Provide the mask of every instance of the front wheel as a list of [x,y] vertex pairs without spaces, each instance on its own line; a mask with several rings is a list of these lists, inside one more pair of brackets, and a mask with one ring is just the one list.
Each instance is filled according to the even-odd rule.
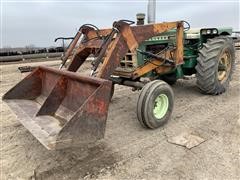
[[145,85],[141,91],[138,101],[137,106],[137,114],[139,122],[141,123],[143,127],[149,128],[151,129],[155,129],[161,126],[166,123],[169,119],[172,113],[174,101],[174,97],[173,92],[171,88],[168,84],[163,81],[159,80],[155,80]]

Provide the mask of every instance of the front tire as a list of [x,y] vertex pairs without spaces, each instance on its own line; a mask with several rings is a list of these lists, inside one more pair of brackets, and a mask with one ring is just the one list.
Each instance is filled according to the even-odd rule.
[[137,105],[137,114],[139,122],[141,123],[143,127],[149,128],[151,129],[155,129],[165,124],[169,119],[172,113],[174,101],[174,97],[173,92],[171,88],[166,82],[159,80],[155,80],[145,85],[140,93]]
[[228,37],[220,36],[221,37],[216,37],[207,41],[207,43],[203,44],[203,48],[199,52],[199,56],[197,59],[198,62],[196,66],[196,71],[197,85],[203,93],[208,94],[217,95],[225,92],[229,85],[233,71],[235,60],[235,54],[234,45],[232,39]]

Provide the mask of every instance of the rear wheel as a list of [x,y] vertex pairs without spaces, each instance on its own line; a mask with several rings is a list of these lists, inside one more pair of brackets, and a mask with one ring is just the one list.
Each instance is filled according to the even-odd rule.
[[199,56],[197,59],[198,63],[196,67],[197,86],[201,89],[202,92],[208,94],[217,95],[225,92],[229,85],[233,71],[235,60],[235,54],[233,42],[231,38],[227,37],[216,37],[207,41],[207,43],[203,44],[203,48],[199,52]]
[[171,88],[168,84],[163,81],[159,80],[155,80],[145,85],[142,90],[139,96],[137,107],[137,114],[139,122],[145,127],[147,128],[154,129],[159,127],[166,123],[172,114],[174,97],[173,92]]

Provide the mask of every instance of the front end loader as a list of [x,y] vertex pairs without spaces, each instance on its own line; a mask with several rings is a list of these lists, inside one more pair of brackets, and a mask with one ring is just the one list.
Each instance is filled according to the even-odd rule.
[[[58,149],[76,146],[96,141],[104,137],[109,104],[113,90],[113,84],[118,84],[130,86],[136,89],[142,89],[139,98],[137,110],[138,118],[142,125],[151,128],[156,128],[165,122],[171,114],[173,105],[173,93],[169,85],[162,81],[156,79],[146,84],[140,78],[154,70],[160,74],[168,72],[183,64],[183,37],[184,29],[182,21],[160,23],[136,26],[132,26],[133,22],[126,20],[121,20],[113,23],[112,29],[99,29],[92,25],[86,24],[81,27],[70,44],[66,52],[59,70],[52,68],[41,66],[37,68],[4,95],[3,99],[15,113],[22,124],[48,149]],[[156,54],[138,49],[139,44],[153,37],[170,30],[175,30],[175,41],[174,46],[165,50],[161,53]],[[145,63],[138,67],[133,71],[122,71],[118,69],[122,59],[129,53],[137,51],[150,59]],[[87,76],[78,75],[77,71],[90,55],[93,55],[91,74]],[[69,57],[71,57],[70,63],[65,70],[64,67]]]
[[[169,120],[173,110],[174,102],[174,95],[170,85],[175,83],[179,79],[189,75],[195,75],[197,85],[203,94],[218,95],[224,93],[227,89],[233,72],[235,61],[235,50],[230,28],[208,28],[192,29],[184,27],[185,21],[168,22],[134,26],[132,21],[122,20],[113,23],[112,29],[98,29],[95,25],[88,24],[82,25],[66,51],[59,69],[41,66],[37,68],[4,95],[3,99],[15,113],[22,124],[48,149],[58,149],[82,145],[96,141],[104,137],[109,104],[114,92],[114,84],[122,85],[131,87],[135,90],[141,90],[136,107],[137,118],[143,127],[153,129],[160,127]],[[80,75],[81,67],[89,56],[93,57],[91,63],[92,67],[89,76]]]

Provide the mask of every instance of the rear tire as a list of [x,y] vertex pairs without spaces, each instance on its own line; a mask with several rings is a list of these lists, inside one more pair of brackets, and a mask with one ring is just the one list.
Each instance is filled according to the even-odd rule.
[[173,92],[171,88],[168,84],[163,81],[159,80],[155,80],[145,85],[140,93],[137,105],[137,115],[138,119],[142,126],[147,128],[154,129],[155,129],[165,124],[169,119],[172,113],[174,101],[174,97]]
[[198,62],[196,66],[196,71],[197,85],[203,93],[208,94],[217,95],[225,92],[229,85],[233,71],[235,60],[235,54],[234,45],[232,39],[228,37],[220,36],[221,37],[216,37],[207,41],[207,43],[203,44],[203,48],[199,52],[199,56],[197,59]]

